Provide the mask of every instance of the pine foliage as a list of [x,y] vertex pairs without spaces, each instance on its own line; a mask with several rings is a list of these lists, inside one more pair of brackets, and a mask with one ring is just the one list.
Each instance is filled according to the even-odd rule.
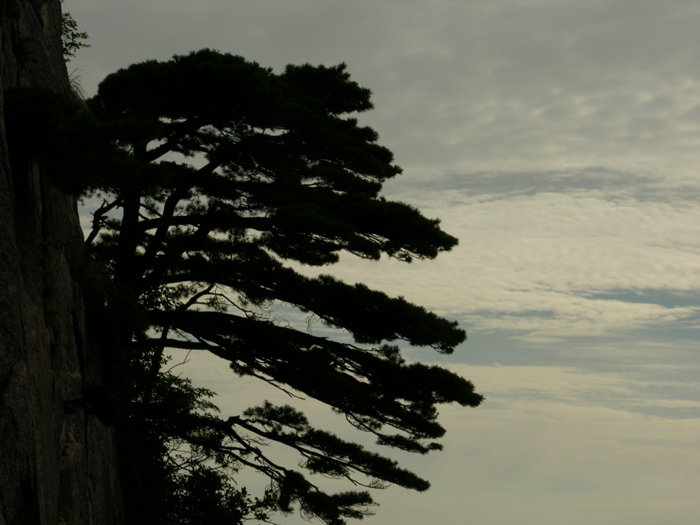
[[[352,426],[375,435],[378,444],[421,454],[442,448],[437,440],[443,436],[436,406],[445,402],[474,407],[483,399],[468,381],[440,367],[408,362],[401,356],[401,345],[425,346],[449,355],[467,336],[461,328],[421,307],[360,284],[348,284],[326,273],[325,267],[337,262],[342,252],[373,261],[388,256],[404,262],[433,258],[458,242],[412,206],[380,197],[381,184],[402,172],[373,129],[359,125],[356,114],[371,109],[370,91],[351,80],[345,66],[288,66],[280,75],[240,57],[205,49],[164,62],[152,61],[136,64],[108,76],[88,104],[117,152],[107,177],[95,176],[90,189],[104,199],[87,240],[92,256],[108,268],[113,278],[113,306],[134,300],[136,321],[123,341],[129,361],[131,423],[150,436],[157,456],[178,465],[167,471],[172,483],[169,499],[196,487],[210,486],[219,501],[243,501],[262,517],[271,507],[290,512],[294,507],[331,525],[369,514],[374,503],[366,489],[329,494],[312,482],[314,474],[350,480],[356,487],[379,488],[389,483],[424,492],[428,482],[382,455],[312,425],[298,408],[263,403],[240,414],[222,418],[207,400],[210,392],[198,390],[163,369],[167,347],[208,352],[227,360],[235,374],[258,378],[295,396],[316,399],[344,416]],[[246,466],[267,475],[271,485],[264,501],[251,502],[245,493],[230,492],[231,474]],[[352,337],[334,338],[278,321],[274,308],[300,312]],[[278,443],[298,452],[304,462],[293,468],[274,463],[260,442]],[[299,265],[320,269],[316,276],[301,275]],[[207,461],[214,461],[218,470],[201,470]],[[176,455],[184,447],[190,456]]]

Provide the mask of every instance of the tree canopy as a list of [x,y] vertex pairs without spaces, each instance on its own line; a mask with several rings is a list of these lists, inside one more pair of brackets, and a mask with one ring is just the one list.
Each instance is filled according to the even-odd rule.
[[[185,508],[189,504],[171,500],[190,486],[211,486],[221,509],[237,503],[262,518],[268,510],[300,508],[303,514],[335,525],[368,514],[373,501],[367,489],[393,484],[424,492],[430,483],[385,456],[311,425],[299,408],[265,402],[242,413],[220,416],[209,399],[212,393],[170,373],[165,365],[167,348],[209,352],[228,361],[234,374],[255,377],[300,398],[313,398],[332,408],[353,426],[374,435],[380,445],[423,454],[438,449],[445,430],[437,420],[439,403],[476,407],[482,400],[469,381],[441,367],[405,361],[401,354],[402,344],[429,348],[449,354],[467,338],[460,326],[400,297],[392,297],[361,284],[349,284],[323,272],[322,268],[337,262],[341,253],[378,261],[383,255],[407,262],[433,258],[457,245],[457,240],[412,206],[380,196],[381,184],[402,172],[373,129],[359,125],[356,114],[372,109],[369,90],[351,80],[345,66],[288,66],[281,74],[239,57],[206,49],[170,60],[138,63],[107,76],[88,105],[100,123],[101,132],[117,147],[110,169],[90,182],[92,191],[103,198],[86,242],[94,259],[107,267],[111,281],[104,296],[114,351],[122,353],[129,380],[125,392],[130,429],[137,428],[152,451],[143,461],[159,462],[173,484],[162,500],[173,508]],[[260,471],[271,480],[266,499],[253,501],[244,493],[230,491],[230,479],[221,474],[245,467]],[[332,338],[277,319],[272,306],[300,312],[352,337]],[[298,452],[304,460],[300,466],[282,466],[270,458],[261,442],[278,443]],[[358,489],[329,494],[314,482],[314,474],[350,480]],[[314,277],[300,271],[301,266],[320,269]]]

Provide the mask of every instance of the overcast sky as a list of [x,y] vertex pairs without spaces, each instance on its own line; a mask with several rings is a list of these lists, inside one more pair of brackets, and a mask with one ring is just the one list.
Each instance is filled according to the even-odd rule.
[[[690,525],[700,514],[700,142],[700,2],[589,1],[469,2],[391,0],[359,1],[159,1],[67,0],[65,4],[93,45],[69,64],[89,95],[106,74],[137,61],[166,58],[205,47],[238,54],[279,71],[288,63],[336,64],[345,61],[354,79],[372,90],[375,109],[360,120],[376,129],[406,173],[384,189],[388,197],[413,203],[461,240],[458,248],[430,263],[370,263],[344,259],[335,274],[408,298],[462,323],[470,338],[451,359],[440,359],[427,351],[409,351],[410,358],[440,362],[470,379],[487,400],[475,411],[445,406],[441,411],[448,433],[445,452],[406,461],[434,485],[422,496],[395,488],[375,495],[382,507],[369,524],[618,525]],[[218,402],[224,410],[259,402],[255,384],[238,384],[226,366],[197,358],[187,365],[191,375],[220,391]]]

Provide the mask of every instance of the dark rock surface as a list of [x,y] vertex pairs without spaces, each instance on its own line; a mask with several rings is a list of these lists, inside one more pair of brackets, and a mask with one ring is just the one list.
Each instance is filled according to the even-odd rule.
[[[67,411],[64,402],[81,398],[82,386],[102,383],[104,372],[97,347],[87,335],[83,290],[81,286],[82,238],[74,199],[56,188],[32,159],[10,163],[4,119],[0,118],[0,525],[63,524],[123,524],[113,428],[104,426],[100,420],[78,408]],[[70,88],[62,56],[60,32],[61,23],[60,0],[1,0],[0,5],[0,76],[3,86],[41,86],[60,91]],[[0,97],[0,116],[4,114],[4,100]]]

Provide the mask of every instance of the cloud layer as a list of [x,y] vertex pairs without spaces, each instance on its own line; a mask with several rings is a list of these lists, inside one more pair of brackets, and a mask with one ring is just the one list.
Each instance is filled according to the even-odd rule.
[[[572,189],[538,190],[533,174],[525,174],[521,185],[511,175],[507,193],[502,193],[500,177],[493,177],[493,189],[485,194],[470,188],[420,190],[397,193],[396,197],[417,204],[429,215],[441,216],[445,229],[460,238],[460,245],[434,262],[406,267],[397,263],[378,264],[349,262],[345,275],[348,280],[368,279],[374,284],[432,306],[452,316],[467,316],[472,329],[515,331],[561,338],[630,331],[644,327],[688,324],[696,327],[700,310],[700,260],[697,240],[700,236],[700,206],[695,201],[679,200],[673,202],[635,198],[634,193],[640,193],[641,182],[631,191],[576,188],[576,176],[570,176]],[[555,184],[566,185],[564,174]]]
[[[163,1],[68,0],[67,8],[90,37],[91,49],[81,51],[74,64],[89,94],[105,74],[134,62],[210,47],[241,55],[278,70],[288,63],[347,63],[354,79],[373,90],[376,109],[360,119],[380,131],[381,143],[392,149],[406,174],[386,186],[387,196],[415,204],[429,216],[442,218],[445,229],[460,238],[460,246],[434,261],[407,265],[385,260],[375,264],[344,258],[339,267],[322,269],[416,301],[464,324],[471,339],[450,359],[407,348],[408,357],[444,363],[468,377],[487,398],[484,408],[468,412],[445,407],[442,416],[448,428],[446,452],[423,458],[400,458],[434,483],[433,490],[419,497],[394,488],[377,497],[383,505],[375,521],[391,525],[419,523],[685,525],[700,516],[697,497],[700,417],[700,176],[700,7],[696,2],[542,1],[461,2],[457,1]],[[219,393],[225,414],[276,395],[257,385],[238,381],[220,361],[198,356],[181,369]],[[333,428],[338,423],[314,404],[311,416]]]

